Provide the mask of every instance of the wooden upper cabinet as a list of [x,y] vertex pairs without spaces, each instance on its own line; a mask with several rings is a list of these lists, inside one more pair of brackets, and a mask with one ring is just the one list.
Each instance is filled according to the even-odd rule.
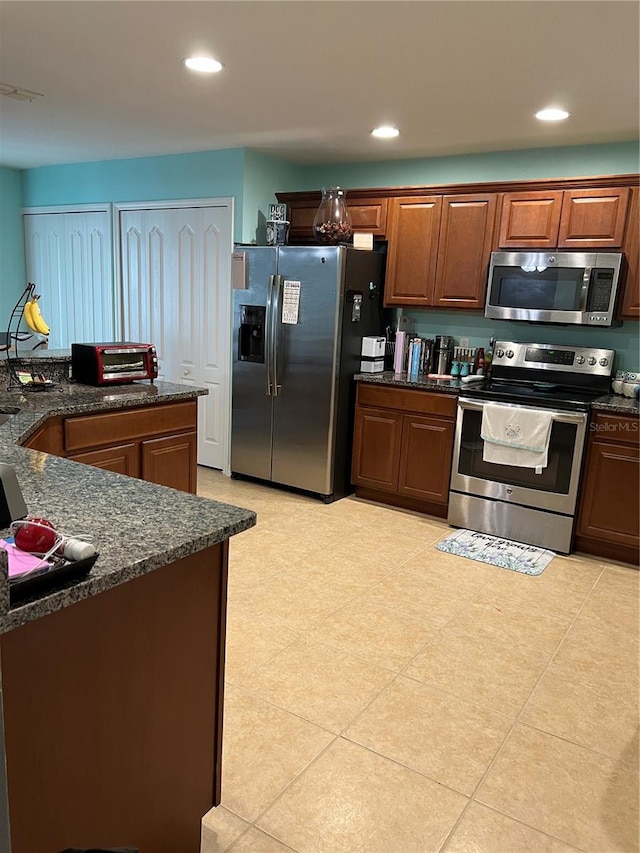
[[385,290],[385,305],[427,305],[432,303],[436,271],[437,249],[443,196],[396,198],[391,201],[389,221],[387,268]]
[[500,221],[499,247],[504,249],[531,248],[553,248],[557,247],[563,196],[563,191],[508,192],[504,194]]
[[384,237],[386,235],[387,219],[388,199],[384,198],[379,199],[373,198],[369,200],[359,200],[351,201],[347,197],[347,204],[352,222],[352,227],[354,231],[364,231],[373,233],[376,236]]
[[595,190],[568,190],[564,192],[558,242],[558,248],[576,249],[587,248],[601,248],[614,249],[622,247],[625,230],[630,191],[627,187]]
[[624,246],[624,252],[627,264],[626,279],[621,313],[623,317],[640,318],[640,256],[639,233],[640,229],[639,212],[640,188],[633,188]]
[[505,193],[501,214],[498,246],[505,249],[531,248],[546,249],[619,249],[623,244],[630,190],[627,186],[617,188],[562,190]]
[[[295,194],[278,193],[277,198],[288,205],[288,214],[290,222],[289,237],[289,243],[314,243],[312,227],[314,218],[321,199],[320,193],[314,194],[312,199],[305,193],[302,198],[294,198]],[[350,199],[347,191],[347,204],[351,218],[353,231],[373,232],[374,237],[384,238],[386,234],[388,204],[390,199],[379,197]]]
[[472,194],[464,196],[444,196],[437,257],[437,266],[433,305],[452,308],[480,308],[484,307],[488,268],[493,242],[497,204],[497,194],[476,195]]

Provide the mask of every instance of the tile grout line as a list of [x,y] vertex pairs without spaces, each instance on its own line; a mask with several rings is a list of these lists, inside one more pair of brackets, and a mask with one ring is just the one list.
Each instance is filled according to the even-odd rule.
[[[405,765],[372,750],[368,747],[359,744],[355,741],[351,741],[345,736],[346,729],[354,723],[380,695],[386,688],[391,686],[402,676],[418,682],[422,684],[427,684],[406,674],[406,670],[419,654],[426,648],[439,636],[445,631],[455,619],[459,617],[461,611],[468,605],[474,603],[476,596],[492,581],[488,580],[467,600],[462,605],[461,609],[455,614],[443,625],[438,627],[435,633],[416,653],[409,662],[404,665],[400,671],[391,670],[376,662],[371,661],[366,658],[361,658],[349,651],[322,641],[315,638],[314,642],[319,642],[319,644],[332,648],[336,648],[345,653],[351,656],[359,659],[366,663],[372,664],[393,673],[393,676],[389,682],[381,688],[378,692],[356,716],[345,726],[341,730],[337,735],[333,732],[329,732],[333,737],[324,749],[304,768],[290,782],[265,810],[249,825],[254,827],[257,821],[261,819],[265,812],[275,804],[294,781],[300,778],[301,775],[306,772],[335,741],[338,737],[346,742],[355,744],[359,747],[380,756],[386,760],[390,761],[405,769],[413,770]],[[573,618],[568,624],[566,630],[557,644],[555,650],[547,662],[542,672],[531,690],[527,699],[523,704],[514,720],[514,722],[492,760],[489,764],[478,784],[468,799],[468,803],[448,836],[438,849],[443,850],[449,843],[452,835],[471,802],[476,802],[480,804],[480,801],[473,799],[476,795],[480,787],[504,748],[506,742],[510,736],[516,724],[520,721],[522,716],[541,680],[547,672],[552,663],[555,659],[568,634],[575,624],[598,582],[603,576],[604,567],[601,562],[599,572],[591,588],[587,593],[585,598]],[[394,572],[403,569],[407,571],[411,571],[407,566],[407,564],[421,554],[426,553],[436,540],[442,538],[445,532],[439,532],[437,536],[429,542],[425,542],[423,546],[416,552],[408,555],[398,564],[387,572],[384,577],[387,577]],[[351,597],[350,602],[346,602],[331,613],[337,612],[349,606],[349,603],[366,600],[366,591],[363,590]],[[473,700],[465,699],[454,694],[450,694],[440,688],[432,688],[451,696],[464,701],[468,701],[499,714],[494,709],[484,706],[479,703],[474,703]],[[297,633],[296,639],[293,640],[284,648],[288,648],[298,640],[309,640],[309,632]],[[390,608],[401,617],[409,615],[404,611]],[[520,723],[528,728],[540,731],[545,731],[527,723]],[[492,807],[482,803],[482,807],[486,808],[499,814],[503,814]],[[510,816],[506,816],[510,819],[522,824],[524,827],[529,825]],[[287,711],[287,713],[294,713],[282,708],[274,703],[269,703],[282,710]],[[543,834],[553,839],[553,837],[533,827],[534,830]],[[240,688],[244,692],[248,692],[246,688],[239,685],[233,685]],[[426,774],[422,774],[418,771],[413,771],[426,778],[431,779]],[[546,733],[554,737],[564,740],[561,736]],[[321,728],[325,728],[312,721],[307,721]],[[290,568],[284,570],[292,573],[296,572]],[[321,621],[329,617],[333,614],[329,614],[325,617],[321,617]],[[236,844],[239,839],[235,839],[231,846]],[[258,831],[265,832],[262,828],[257,827]],[[301,513],[307,507],[300,507]],[[300,580],[308,580],[304,577],[299,577]],[[431,780],[441,785],[437,780]],[[249,826],[246,827],[245,832],[249,830]],[[568,744],[574,742],[567,740]],[[305,718],[301,716],[301,719],[306,721]],[[461,795],[461,792],[457,791],[455,792]],[[580,747],[582,748],[589,749],[588,747]],[[596,752],[597,755],[604,755]],[[227,500],[232,500],[231,496]],[[540,611],[541,615],[545,611]],[[502,714],[502,716],[511,716],[507,715]],[[453,791],[457,790],[452,788]]]
[[[447,847],[464,816],[470,808],[471,803],[475,802],[485,805],[482,801],[474,799],[489,774],[503,752],[508,741],[519,722],[522,714],[526,708],[531,697],[534,693],[576,621],[585,606],[604,570],[604,566],[600,565],[600,570],[591,587],[556,647],[555,651],[548,661],[532,688],[527,699],[516,716],[511,727],[505,736],[496,753],[488,765],[470,796],[467,804],[458,819],[449,832],[438,853],[445,853]],[[564,839],[557,839],[571,846],[576,846]],[[530,827],[538,832],[537,827]],[[512,819],[511,815],[504,815]]]

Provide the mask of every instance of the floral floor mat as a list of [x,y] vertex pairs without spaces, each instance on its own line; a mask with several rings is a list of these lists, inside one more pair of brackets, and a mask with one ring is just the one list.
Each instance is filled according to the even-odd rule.
[[461,529],[435,544],[438,550],[455,555],[487,563],[529,575],[540,575],[555,555],[554,552],[529,545],[471,530]]

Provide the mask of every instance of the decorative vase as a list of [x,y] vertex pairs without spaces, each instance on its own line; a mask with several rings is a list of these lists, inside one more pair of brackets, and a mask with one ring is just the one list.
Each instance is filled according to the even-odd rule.
[[326,189],[322,188],[322,199],[314,218],[313,225],[313,232],[316,240],[323,244],[336,244],[348,241],[352,234],[351,218],[346,202],[346,192],[338,187]]

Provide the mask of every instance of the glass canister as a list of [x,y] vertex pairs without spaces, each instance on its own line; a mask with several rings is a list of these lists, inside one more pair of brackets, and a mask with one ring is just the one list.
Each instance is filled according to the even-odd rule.
[[323,244],[336,244],[348,241],[352,234],[351,217],[346,202],[346,192],[338,187],[322,189],[322,198],[313,222],[313,232],[316,240]]

